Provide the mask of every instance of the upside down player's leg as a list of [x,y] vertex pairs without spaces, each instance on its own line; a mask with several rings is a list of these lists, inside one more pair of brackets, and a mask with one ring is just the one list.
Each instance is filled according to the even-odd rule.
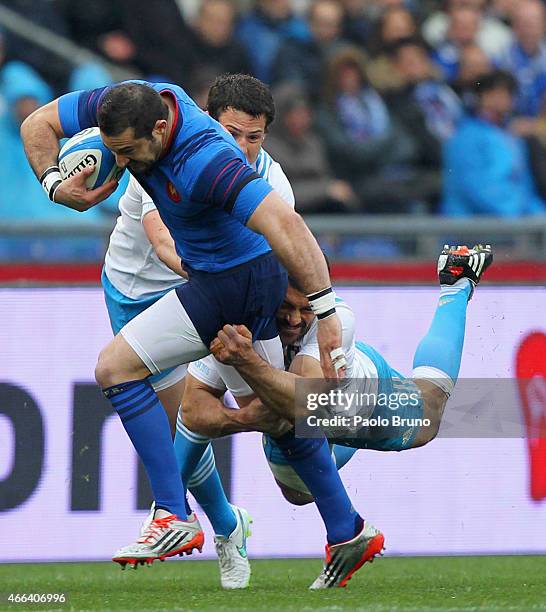
[[425,405],[425,416],[431,420],[432,426],[419,432],[414,441],[413,446],[419,446],[427,443],[437,434],[446,401],[450,395],[457,380],[461,362],[465,332],[467,305],[484,272],[492,263],[493,255],[490,247],[478,245],[471,249],[464,247],[444,247],[438,262],[438,270],[441,289],[438,305],[428,333],[419,344],[414,357],[412,377],[426,398]]

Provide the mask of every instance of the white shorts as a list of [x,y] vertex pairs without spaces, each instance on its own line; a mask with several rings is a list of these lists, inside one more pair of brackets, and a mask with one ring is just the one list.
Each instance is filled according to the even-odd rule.
[[[166,369],[196,361],[210,354],[210,350],[203,342],[174,290],[172,290],[126,324],[120,331],[124,338],[148,368],[152,374],[157,374]],[[250,395],[254,393],[234,368],[220,363],[210,356],[215,369],[226,386],[235,396]],[[282,368],[284,361],[281,340],[277,337],[273,339],[258,341],[254,345],[258,353],[274,367]],[[181,371],[177,368],[176,372],[180,375]]]
[[[188,367],[188,373],[201,382],[214,389],[221,391],[229,391],[235,398],[240,397],[246,397],[254,394],[253,390],[233,367],[220,363],[212,354],[206,357],[192,363]],[[267,340],[261,340],[253,343],[254,350],[266,361],[274,367],[278,369],[284,369],[284,357],[280,337]]]

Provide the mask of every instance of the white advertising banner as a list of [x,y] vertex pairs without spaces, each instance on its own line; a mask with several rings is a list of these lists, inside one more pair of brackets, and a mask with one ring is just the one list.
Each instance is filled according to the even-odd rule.
[[[147,493],[128,437],[94,384],[93,371],[99,350],[112,338],[101,291],[97,288],[0,289],[0,562],[108,559],[117,548],[134,540],[144,516]],[[388,554],[546,553],[546,449],[537,442],[515,437],[479,439],[438,438],[424,448],[398,453],[358,451],[341,473],[357,509],[385,533]],[[324,530],[315,507],[294,507],[283,501],[265,461],[258,433],[233,436],[218,447],[217,461],[232,501],[247,508],[255,520],[249,548],[250,556],[320,556],[324,550]],[[546,379],[546,358],[536,348],[546,336],[546,291],[542,288],[502,288],[479,289],[470,304],[461,378],[515,378],[521,364],[534,363],[536,379]],[[432,288],[348,288],[337,291],[357,312],[358,337],[378,349],[397,370],[410,375],[414,349],[429,327],[439,292]],[[521,392],[521,419],[527,404],[535,418],[546,420],[546,397],[538,393],[530,399]],[[210,531],[202,558],[215,556]]]

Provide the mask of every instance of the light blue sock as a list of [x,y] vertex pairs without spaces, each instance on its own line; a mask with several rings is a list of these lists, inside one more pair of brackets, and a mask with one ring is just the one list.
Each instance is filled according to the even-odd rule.
[[177,461],[183,481],[188,487],[190,491],[205,513],[211,524],[216,535],[228,537],[236,527],[237,521],[235,514],[227,499],[216,468],[213,450],[209,438],[193,432],[184,426],[179,415],[177,422],[177,429],[174,444]]
[[451,385],[447,384],[446,392],[451,390],[457,379],[460,367],[464,340],[467,308],[468,300],[472,287],[469,279],[463,278],[451,286],[443,285],[437,308],[428,333],[421,341],[415,353],[413,364],[414,369],[413,376],[419,378],[435,378],[435,372],[440,379],[443,372],[451,379]]

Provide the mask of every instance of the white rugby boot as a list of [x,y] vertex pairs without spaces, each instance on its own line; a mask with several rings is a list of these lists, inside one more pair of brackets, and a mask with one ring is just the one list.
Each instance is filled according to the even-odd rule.
[[241,508],[232,505],[237,521],[236,527],[229,537],[215,536],[215,545],[218,556],[219,562],[221,585],[224,589],[243,589],[248,587],[251,573],[251,570],[246,550],[247,538],[251,535],[250,526],[252,520],[247,511]]
[[204,542],[204,533],[194,513],[184,521],[180,520],[176,515],[171,514],[166,516],[152,520],[149,525],[145,528],[136,542],[120,549],[116,552],[112,560],[120,564],[124,570],[127,563],[136,569],[138,565],[151,564],[156,560],[163,561],[167,558],[176,555],[191,554],[195,548],[201,552]]

